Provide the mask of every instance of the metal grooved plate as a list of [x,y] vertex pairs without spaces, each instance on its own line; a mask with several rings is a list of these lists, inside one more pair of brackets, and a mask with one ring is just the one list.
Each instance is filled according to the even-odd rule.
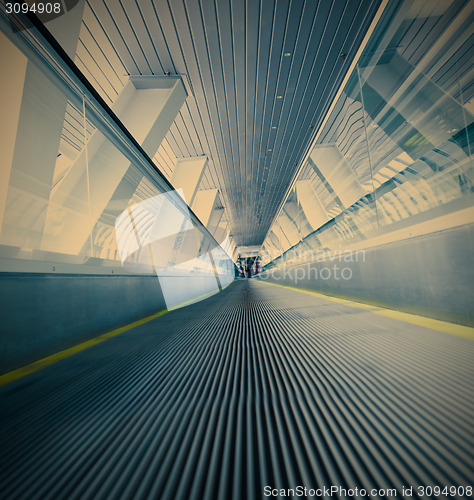
[[[211,499],[264,499],[264,487],[282,488],[340,486],[347,488],[397,488],[399,498],[404,485],[465,485],[473,482],[472,459],[474,445],[472,376],[473,342],[393,320],[300,293],[253,281],[237,282],[216,297],[168,314],[1,389],[0,466],[0,489],[2,499]],[[291,306],[324,310],[322,317],[292,311]]]

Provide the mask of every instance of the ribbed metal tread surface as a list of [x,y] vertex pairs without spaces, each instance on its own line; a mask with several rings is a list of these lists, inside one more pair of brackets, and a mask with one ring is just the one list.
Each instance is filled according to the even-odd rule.
[[464,485],[473,483],[474,403],[472,390],[474,342],[405,323],[334,302],[248,279],[232,285],[219,295],[168,314],[9,385],[1,389],[0,468],[0,498],[5,499],[264,499],[264,487],[282,488],[338,486],[349,488],[396,488],[401,499],[402,487],[424,485]]

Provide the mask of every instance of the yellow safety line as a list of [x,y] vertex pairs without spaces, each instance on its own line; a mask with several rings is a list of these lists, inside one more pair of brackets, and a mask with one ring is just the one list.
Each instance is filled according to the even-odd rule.
[[164,310],[157,313],[117,329],[111,331],[79,344],[19,368],[0,376],[0,386],[3,386],[23,377],[71,356],[102,342],[159,317],[167,313],[169,310]]
[[[45,367],[51,365],[69,357],[93,346],[118,335],[157,318],[170,311],[166,309],[147,317],[141,319],[122,327],[103,334],[67,349],[46,357],[24,366],[7,373],[0,375],[0,387],[8,384],[23,377],[40,370]],[[189,300],[169,310],[173,310],[182,307],[192,302],[217,292],[213,291],[202,295]]]
[[386,309],[382,309],[384,310],[372,311],[376,314],[396,319],[413,324],[446,333],[474,340],[474,328],[463,325],[456,324],[425,317],[394,310]]
[[346,299],[339,298],[308,290],[265,281],[260,281],[267,284],[273,285],[314,296],[323,299],[343,304],[352,307],[370,310],[372,313],[388,317],[416,325],[454,335],[474,340],[474,328],[467,326],[434,319],[390,309],[366,303],[362,303]]

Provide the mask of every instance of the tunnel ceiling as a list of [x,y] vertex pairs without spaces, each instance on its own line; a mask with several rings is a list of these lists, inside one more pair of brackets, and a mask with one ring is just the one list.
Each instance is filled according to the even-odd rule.
[[155,156],[156,163],[168,178],[176,158],[207,155],[210,161],[200,189],[218,188],[228,227],[237,245],[258,245],[263,241],[316,128],[323,118],[378,5],[380,0],[293,1],[287,0],[196,0],[112,1],[94,0],[86,4],[75,62],[110,105],[125,86],[127,75],[181,75],[189,93],[186,101]]

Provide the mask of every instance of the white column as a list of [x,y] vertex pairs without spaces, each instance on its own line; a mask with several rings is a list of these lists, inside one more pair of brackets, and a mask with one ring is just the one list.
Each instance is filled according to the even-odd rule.
[[[404,119],[407,123],[407,130],[409,125],[420,132],[422,136],[430,142],[429,149],[439,146],[452,137],[453,130],[458,131],[466,126],[461,105],[455,98],[435,83],[427,76],[414,67],[400,54],[396,53],[387,63],[374,66],[368,78],[368,83],[372,89],[376,91],[386,103],[395,109]],[[401,85],[394,89],[392,84],[402,73],[406,75]],[[400,146],[404,149],[406,138],[398,141]],[[408,153],[413,154],[413,145],[408,149]],[[383,123],[377,126],[384,128]],[[377,116],[370,117],[377,120]]]
[[279,251],[281,253],[285,252],[291,245],[288,239],[285,235],[277,219],[274,224],[272,230],[270,234],[271,241]]
[[62,48],[72,60],[75,57],[80,30],[84,13],[85,0],[79,0],[75,6],[67,10],[67,12],[47,22],[45,26],[48,30],[60,44]]
[[[40,246],[49,194],[51,189],[65,113],[67,100],[33,62],[28,60],[12,43],[18,35],[9,33],[8,37],[2,34],[0,38],[1,71],[3,75],[0,86],[2,105],[2,121],[8,129],[1,139],[8,145],[2,149],[2,166],[0,196],[0,214],[1,242],[8,245],[23,246],[36,249]],[[48,22],[46,26],[70,57],[74,58],[86,0],[82,0],[66,14],[55,20]]]
[[213,189],[209,190],[204,190],[198,191],[195,197],[194,202],[191,208],[199,218],[203,225],[207,227],[210,221],[213,210],[217,199],[218,191],[217,189]]
[[27,59],[2,32],[0,35],[0,66],[7,76],[0,79],[0,106],[2,110],[2,118],[0,121],[0,135],[1,139],[0,158],[1,163],[0,176],[0,229],[3,224],[3,219],[6,203],[16,140],[18,131],[18,124],[23,93],[27,66]]
[[290,245],[291,246],[297,243],[300,239],[298,230],[294,222],[290,219],[283,209],[278,218],[278,222]]
[[362,187],[349,164],[339,150],[336,144],[328,144],[326,145],[319,145],[314,148],[310,155],[311,159],[329,184],[344,206],[346,208],[350,206],[367,193]]
[[217,242],[220,244],[226,240],[230,244],[229,235],[229,230],[228,228],[229,224],[229,220],[224,220],[225,218],[223,214],[225,213],[225,209],[221,209],[222,213],[220,220],[212,233]]
[[301,180],[296,182],[296,188],[297,200],[305,216],[314,231],[316,230],[329,220],[329,216],[323,206],[313,189],[309,180]]
[[[112,199],[115,205],[122,203],[124,210],[129,200],[113,196],[130,167],[135,171],[135,167],[120,153],[116,147],[99,132],[95,132],[69,172],[57,189],[52,193],[42,248],[47,250],[71,254],[78,254],[90,236],[90,232]],[[137,77],[131,79],[114,105],[114,111],[149,156],[153,157],[187,97],[181,79],[158,77]],[[130,191],[126,189],[127,195],[136,189],[141,177],[134,174]],[[87,173],[90,181],[90,190],[88,194]],[[111,207],[116,212],[117,206]],[[90,208],[87,206],[90,197]]]
[[238,247],[234,244],[236,243],[232,242],[232,252],[231,256],[233,261],[235,262],[237,258],[238,254],[237,249]]
[[211,214],[211,216],[208,225],[208,229],[214,237],[219,226],[220,221],[224,213],[224,208],[214,208]]
[[208,156],[202,156],[200,157],[194,157],[178,159],[171,178],[171,183],[175,189],[182,188],[184,195],[184,199],[189,206],[192,206],[208,162]]

